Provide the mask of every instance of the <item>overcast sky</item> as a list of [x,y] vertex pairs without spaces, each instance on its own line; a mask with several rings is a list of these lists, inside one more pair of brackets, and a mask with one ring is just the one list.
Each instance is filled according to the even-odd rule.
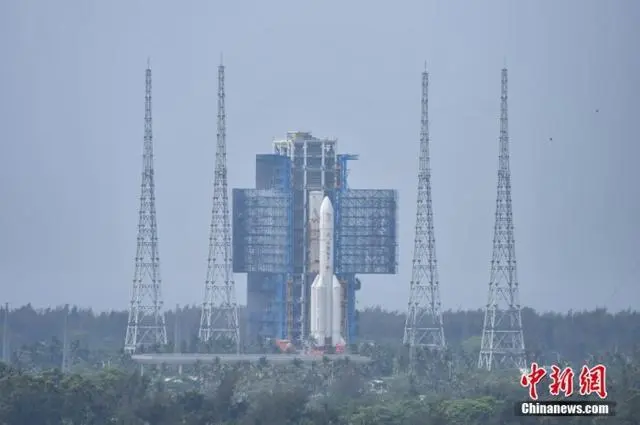
[[[153,115],[160,252],[166,305],[201,303],[205,276],[215,144],[217,68],[222,51],[226,67],[229,187],[253,187],[255,153],[271,153],[271,140],[290,130],[307,130],[320,137],[337,136],[340,151],[362,155],[352,166],[350,181],[353,188],[396,188],[400,197],[400,274],[393,276],[363,276],[358,305],[377,305],[405,311],[409,286],[415,215],[420,107],[420,81],[425,59],[429,65],[433,204],[443,306],[447,308],[480,308],[486,302],[496,192],[500,70],[506,63],[510,79],[509,101],[515,236],[522,304],[543,310],[637,307],[640,299],[640,218],[639,75],[640,3],[634,0],[466,1],[459,0],[382,2],[360,1],[89,1],[7,0],[0,5],[0,301],[41,306],[74,303],[99,309],[126,309],[129,301],[135,248],[144,116],[144,70],[149,56],[153,65]],[[236,275],[239,300],[246,301],[245,275]]]

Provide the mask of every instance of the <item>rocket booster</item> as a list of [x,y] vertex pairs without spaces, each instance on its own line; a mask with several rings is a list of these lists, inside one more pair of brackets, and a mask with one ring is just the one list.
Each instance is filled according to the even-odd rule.
[[327,346],[331,345],[335,346],[345,344],[341,334],[341,313],[342,289],[340,283],[334,273],[334,257],[333,253],[334,235],[334,210],[330,199],[325,196],[320,206],[319,239],[319,272],[311,285],[310,302],[310,334],[315,339],[316,343]]

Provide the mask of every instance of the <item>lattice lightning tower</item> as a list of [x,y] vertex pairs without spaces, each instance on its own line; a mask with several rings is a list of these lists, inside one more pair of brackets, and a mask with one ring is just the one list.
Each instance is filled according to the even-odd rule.
[[143,162],[136,258],[132,294],[125,340],[125,350],[132,353],[137,349],[167,344],[167,338],[161,289],[155,198],[155,188],[153,158],[151,96],[151,70],[149,65],[146,70],[145,119]]
[[204,299],[199,333],[199,337],[202,342],[224,339],[236,345],[236,351],[240,352],[240,343],[236,295],[232,267],[231,234],[227,178],[226,149],[226,123],[224,77],[224,67],[221,63],[218,69],[218,97],[217,140],[214,179],[212,217],[210,231],[208,265]]
[[443,349],[445,345],[440,296],[434,233],[431,188],[431,177],[429,151],[428,105],[428,73],[425,65],[425,70],[422,75],[422,104],[420,150],[419,158],[417,210],[412,276],[407,318],[405,326],[403,342],[410,347],[410,361],[413,365],[413,358],[416,347],[425,347],[439,349]]
[[488,298],[485,313],[478,367],[490,370],[495,366],[506,368],[525,368],[526,360],[518,289],[511,193],[511,178],[509,164],[509,147],[508,124],[507,70],[503,69],[501,74],[501,102],[499,158],[497,195],[494,234]]

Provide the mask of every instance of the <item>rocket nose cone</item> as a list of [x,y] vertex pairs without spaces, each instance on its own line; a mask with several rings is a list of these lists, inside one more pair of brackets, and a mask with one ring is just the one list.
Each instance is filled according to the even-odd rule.
[[333,212],[333,209],[331,201],[329,198],[330,197],[325,196],[321,204],[321,205],[320,209],[321,213],[329,211]]

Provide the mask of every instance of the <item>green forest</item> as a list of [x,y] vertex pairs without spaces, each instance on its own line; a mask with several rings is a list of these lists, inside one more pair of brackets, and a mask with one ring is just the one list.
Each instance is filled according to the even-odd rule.
[[[347,360],[333,361],[320,357],[317,363],[305,365],[295,361],[286,366],[267,363],[197,365],[180,375],[166,367],[152,368],[142,376],[122,350],[127,317],[126,312],[95,313],[79,308],[36,310],[28,305],[10,311],[2,339],[4,364],[0,364],[0,425],[81,424],[200,424],[223,425],[328,424],[345,425],[552,424],[640,424],[640,315],[635,312],[610,313],[603,309],[579,312],[541,314],[529,309],[522,310],[528,359],[543,365],[559,364],[571,366],[577,370],[583,365],[605,364],[608,368],[607,385],[610,400],[617,403],[614,418],[519,417],[515,415],[514,403],[527,399],[528,390],[520,385],[518,371],[487,372],[476,369],[483,315],[481,311],[445,311],[444,319],[448,350],[444,353],[420,352],[414,376],[408,376],[408,355],[401,343],[404,323],[404,314],[371,308],[359,312],[360,341],[353,349],[374,359],[369,365],[356,365]],[[198,350],[196,335],[200,308],[187,307],[167,312],[167,327],[172,345],[184,352]],[[249,341],[244,348],[247,352],[274,349]],[[544,399],[548,381],[538,389]],[[67,372],[60,372],[64,360]],[[242,311],[243,329],[246,315]]]

